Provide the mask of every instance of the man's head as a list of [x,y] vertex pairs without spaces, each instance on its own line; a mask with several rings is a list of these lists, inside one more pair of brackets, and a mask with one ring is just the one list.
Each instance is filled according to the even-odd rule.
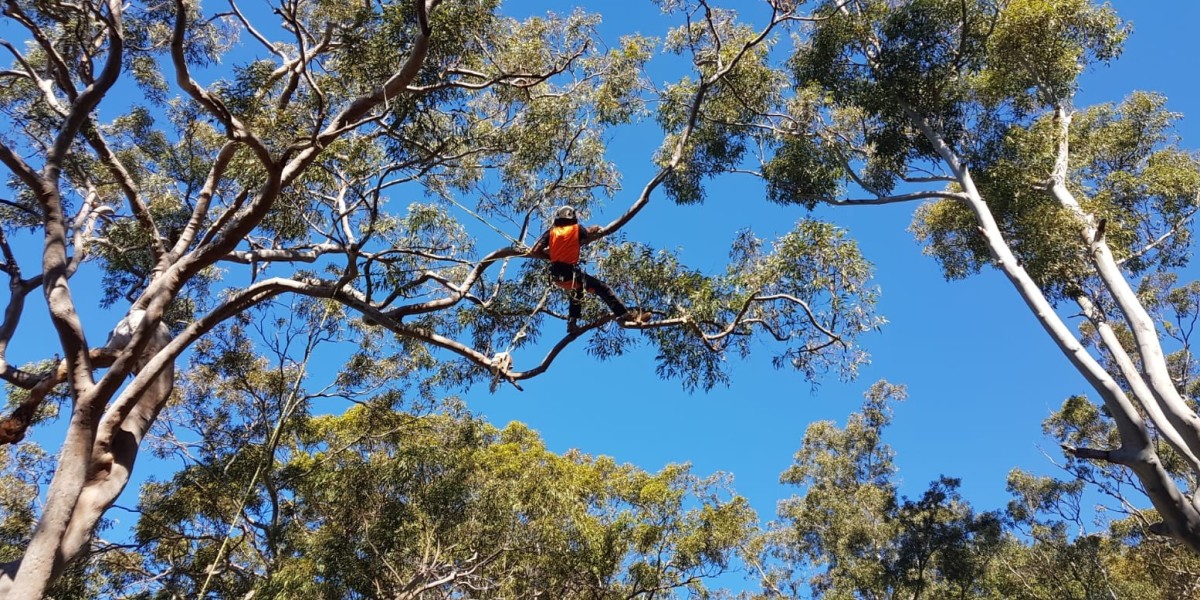
[[574,207],[564,205],[555,209],[554,214],[554,225],[565,225],[577,223],[577,215]]

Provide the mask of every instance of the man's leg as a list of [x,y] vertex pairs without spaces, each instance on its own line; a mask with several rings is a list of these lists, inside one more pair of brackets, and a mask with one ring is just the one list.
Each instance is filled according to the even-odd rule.
[[574,323],[581,318],[583,292],[582,288],[572,289],[567,291],[568,297],[568,311],[569,323]]
[[552,262],[549,267],[551,279],[566,291],[568,299],[568,332],[573,333],[578,329],[577,321],[581,318],[582,307],[583,285],[582,272],[574,265]]
[[625,316],[628,311],[626,307],[616,296],[612,289],[603,282],[590,275],[580,271],[585,286],[588,291],[597,295],[609,308],[612,314],[620,318]]

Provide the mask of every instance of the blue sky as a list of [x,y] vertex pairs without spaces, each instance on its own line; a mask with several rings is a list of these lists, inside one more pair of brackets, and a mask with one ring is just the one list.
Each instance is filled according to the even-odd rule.
[[[878,378],[907,385],[910,399],[895,407],[895,421],[884,437],[896,452],[903,493],[915,497],[941,474],[962,478],[963,495],[979,510],[1001,508],[1007,500],[1004,477],[1015,466],[1049,475],[1055,471],[1047,456],[1061,460],[1060,450],[1041,436],[1041,421],[1069,395],[1088,393],[1086,384],[1048,338],[1006,280],[994,271],[963,281],[945,283],[935,262],[924,255],[907,230],[914,206],[820,208],[815,215],[847,228],[876,268],[875,280],[882,290],[879,312],[891,321],[881,332],[862,339],[873,359],[855,382],[824,381],[815,391],[795,373],[771,369],[768,359],[772,348],[764,344],[750,361],[733,365],[731,387],[687,395],[676,382],[656,379],[652,353],[642,352],[607,362],[592,361],[579,347],[568,350],[549,374],[527,383],[524,393],[507,388],[494,395],[471,393],[468,404],[498,424],[519,419],[540,432],[554,451],[576,448],[654,469],[673,462],[692,462],[697,473],[732,472],[736,491],[748,497],[764,521],[774,518],[776,502],[796,491],[777,483],[811,422],[827,418],[840,422],[861,404],[862,394]],[[1110,67],[1094,67],[1084,77],[1077,105],[1119,101],[1136,89],[1166,93],[1170,109],[1185,114],[1179,129],[1185,147],[1195,147],[1200,137],[1200,100],[1189,39],[1200,19],[1200,3],[1119,1],[1112,4],[1135,28],[1122,57]],[[625,232],[629,238],[680,251],[685,261],[700,268],[718,268],[737,228],[752,227],[762,238],[784,233],[805,212],[767,204],[753,179],[726,179],[713,184],[703,206],[676,206],[659,195]],[[619,132],[610,141],[610,153],[620,158],[626,189],[611,202],[611,214],[624,209],[649,177],[647,155],[660,139],[652,122],[638,129]],[[660,37],[668,25],[650,2],[621,2],[621,10],[605,9],[606,2],[577,2],[604,14],[602,32],[609,41],[631,31]],[[543,13],[547,3],[523,0],[505,3],[505,12],[514,16]]]
[[[862,394],[878,378],[908,386],[909,400],[895,407],[895,420],[885,439],[896,450],[903,494],[916,495],[941,474],[963,478],[963,494],[980,510],[999,508],[1006,502],[1005,475],[1014,466],[1048,474],[1054,471],[1047,457],[1061,458],[1057,448],[1043,440],[1039,423],[1069,395],[1088,392],[1086,385],[1045,335],[1006,280],[992,271],[962,282],[946,283],[934,261],[923,255],[907,230],[915,204],[883,207],[819,209],[816,215],[847,228],[876,268],[875,282],[883,291],[878,309],[891,323],[862,340],[874,359],[855,382],[824,381],[815,391],[799,374],[770,368],[771,345],[763,343],[749,361],[733,363],[731,387],[687,395],[677,382],[657,379],[652,351],[640,351],[603,363],[589,357],[580,343],[566,350],[547,374],[523,384],[524,393],[507,386],[490,395],[483,385],[465,395],[469,408],[499,425],[518,419],[540,432],[552,450],[604,454],[654,471],[669,463],[691,462],[697,474],[733,473],[736,492],[748,497],[764,522],[774,517],[776,501],[795,492],[778,484],[779,474],[788,466],[808,424],[825,418],[840,422],[861,404]],[[1179,130],[1186,147],[1200,144],[1200,97],[1191,35],[1200,19],[1200,3],[1187,0],[1156,2],[1121,0],[1112,3],[1135,28],[1122,57],[1112,66],[1094,68],[1085,75],[1078,105],[1119,101],[1135,89],[1166,93],[1171,109],[1185,114]],[[725,178],[710,186],[705,205],[677,207],[659,194],[623,234],[658,248],[676,248],[692,267],[719,270],[735,231],[748,226],[766,239],[787,232],[805,211],[766,203],[760,185],[750,178]],[[669,23],[649,0],[580,1],[512,0],[502,10],[518,18],[582,4],[605,15],[601,32],[610,43],[632,31],[661,37]],[[613,132],[609,150],[622,170],[624,186],[597,221],[604,221],[626,208],[651,175],[649,156],[662,137],[652,121]],[[22,332],[44,327],[43,307],[31,302]],[[22,355],[30,347],[14,347],[9,358],[14,363],[41,358],[46,354]],[[60,439],[52,428],[37,434],[55,453]],[[138,480],[157,470],[145,457],[138,467]],[[76,281],[76,300],[98,292]],[[120,504],[135,505],[136,485],[131,485]],[[480,248],[505,244],[498,236],[480,241]],[[540,355],[517,358],[518,366],[540,359]]]

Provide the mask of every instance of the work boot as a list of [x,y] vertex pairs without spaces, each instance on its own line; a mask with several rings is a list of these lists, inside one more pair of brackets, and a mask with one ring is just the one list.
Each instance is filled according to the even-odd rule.
[[650,312],[635,308],[629,310],[617,319],[623,324],[641,325],[646,323],[652,318],[652,314]]

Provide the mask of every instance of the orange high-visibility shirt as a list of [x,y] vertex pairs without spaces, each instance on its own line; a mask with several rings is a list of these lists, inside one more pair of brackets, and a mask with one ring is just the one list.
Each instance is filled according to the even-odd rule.
[[549,253],[551,261],[572,264],[578,264],[580,255],[580,226],[575,223],[570,225],[552,227],[549,233]]

